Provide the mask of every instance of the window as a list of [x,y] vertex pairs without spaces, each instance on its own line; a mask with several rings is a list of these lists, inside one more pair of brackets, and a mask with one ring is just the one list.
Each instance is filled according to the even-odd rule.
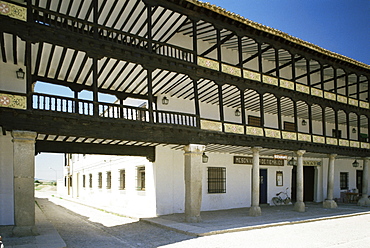
[[261,119],[260,117],[248,115],[248,125],[253,126],[259,126],[257,127],[261,126]]
[[100,171],[98,174],[98,188],[102,188],[102,174]]
[[109,170],[107,173],[107,179],[106,177],[107,183],[106,189],[107,187],[107,189],[111,189],[111,173]]
[[120,188],[121,190],[125,189],[125,170],[120,170]]
[[222,167],[208,167],[208,193],[226,193],[226,168]]
[[85,189],[86,185],[86,175],[83,175],[82,180],[82,187],[84,187]]
[[92,188],[92,174],[89,174],[89,187]]
[[340,189],[343,190],[347,190],[348,188],[348,172],[340,172]]
[[137,176],[137,186],[138,190],[143,190],[144,192],[145,188],[145,167],[138,167]]
[[295,123],[284,121],[284,130],[289,131],[295,132],[296,130]]

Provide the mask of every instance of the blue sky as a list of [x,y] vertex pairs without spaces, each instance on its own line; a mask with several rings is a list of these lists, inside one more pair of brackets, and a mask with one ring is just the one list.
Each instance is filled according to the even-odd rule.
[[219,6],[244,17],[251,20],[276,29],[329,50],[368,64],[370,64],[370,0],[235,0],[231,1],[225,0],[207,0],[206,2]]
[[[231,0],[206,0],[206,1],[251,20],[279,30],[301,39],[312,43],[321,47],[365,63],[370,65],[370,0]],[[63,154],[41,154],[36,157],[36,177],[38,178],[55,180],[56,172],[59,179],[63,177]]]

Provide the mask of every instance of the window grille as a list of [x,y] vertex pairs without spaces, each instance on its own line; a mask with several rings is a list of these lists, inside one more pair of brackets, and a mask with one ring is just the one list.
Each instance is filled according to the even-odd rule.
[[260,127],[261,125],[261,119],[260,117],[248,115],[248,125],[253,126],[255,126]]
[[106,177],[107,183],[107,189],[111,189],[111,173],[109,170],[107,173],[107,179]]
[[92,174],[89,174],[89,187],[92,188]]
[[296,128],[295,123],[284,121],[284,130],[289,131],[295,132],[296,130]]
[[208,193],[226,193],[226,168],[222,167],[208,167]]
[[340,172],[340,189],[343,190],[347,190],[348,188],[348,172]]
[[102,188],[102,174],[100,171],[98,174],[98,188]]
[[120,170],[120,189],[123,190],[124,190],[126,185],[125,184],[125,170]]
[[143,190],[144,192],[145,188],[145,167],[138,167],[137,172],[137,189],[139,190]]

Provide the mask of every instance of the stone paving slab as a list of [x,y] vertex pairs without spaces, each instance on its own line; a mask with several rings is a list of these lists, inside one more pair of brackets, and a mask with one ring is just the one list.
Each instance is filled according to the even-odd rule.
[[6,248],[63,248],[67,246],[64,241],[56,230],[52,224],[45,216],[40,209],[36,203],[35,210],[37,232],[40,234],[36,236],[16,237],[12,236],[12,226],[0,226],[0,233],[3,238],[3,243]]
[[152,224],[192,236],[205,236],[223,233],[249,230],[269,227],[302,223],[335,218],[340,218],[364,214],[370,214],[370,207],[362,207],[351,204],[340,204],[336,209],[327,209],[323,208],[321,203],[308,203],[306,206],[306,211],[302,213],[294,211],[292,205],[276,206],[262,206],[262,216],[252,217],[248,215],[249,208],[244,208],[201,212],[202,223],[186,223],[184,220],[184,214],[178,214],[166,215],[155,218],[148,218],[140,219]]

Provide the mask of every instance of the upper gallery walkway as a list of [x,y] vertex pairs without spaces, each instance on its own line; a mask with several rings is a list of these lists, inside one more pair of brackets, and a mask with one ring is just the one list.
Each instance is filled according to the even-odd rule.
[[[2,1],[0,48],[3,63],[19,65],[25,70],[25,91],[14,89],[11,79],[2,93],[1,110],[7,120],[1,123],[4,131],[18,128],[36,131],[48,141],[79,141],[84,143],[113,144],[126,144],[131,141],[168,144],[209,143],[240,146],[256,144],[269,148],[303,149],[314,152],[335,153],[354,156],[365,156],[369,148],[369,66],[268,28],[196,1],[157,1],[127,0],[123,1],[107,0],[102,1],[60,0],[41,1],[35,0],[20,5],[15,1]],[[74,93],[74,98],[33,92],[35,82],[45,82],[70,88]],[[128,97],[146,100],[146,107],[128,106],[123,103]],[[99,93],[110,94],[117,97],[118,101],[114,103],[99,102]],[[92,100],[79,99],[79,93],[84,90],[92,92]],[[166,100],[177,102],[177,106],[166,104]],[[32,111],[19,115],[18,110]],[[131,132],[122,132],[123,127]]]

